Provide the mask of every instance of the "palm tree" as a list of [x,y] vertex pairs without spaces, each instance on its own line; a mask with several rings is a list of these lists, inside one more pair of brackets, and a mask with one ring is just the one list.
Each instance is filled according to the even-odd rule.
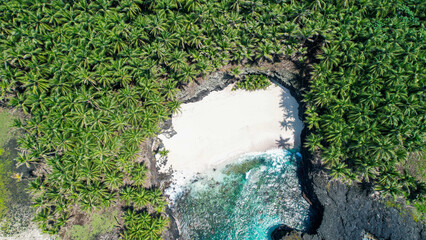
[[325,149],[324,150],[321,155],[324,163],[330,164],[331,167],[338,165],[343,159],[344,161],[344,155],[341,149],[342,148],[338,148],[333,145]]
[[146,190],[142,188],[138,188],[135,193],[132,199],[136,207],[141,208],[145,207],[149,202],[149,200]]
[[164,96],[164,97],[167,101],[176,99],[175,98],[175,94],[179,91],[178,90],[176,86],[177,86],[177,82],[172,79],[170,79],[166,81],[163,86],[162,89]]
[[153,36],[155,37],[159,35],[160,35],[161,32],[165,32],[168,26],[165,17],[165,12],[162,10],[158,10],[155,15],[149,15],[148,20],[148,24],[147,28],[149,29],[149,33]]
[[319,122],[321,119],[316,111],[315,107],[313,106],[309,106],[306,111],[305,113],[308,115],[306,119],[307,123],[308,123],[308,127],[309,129],[313,129],[314,127],[317,129],[319,129]]
[[79,202],[83,211],[90,212],[95,211],[93,210],[97,209],[97,204],[95,199],[92,195],[88,194],[83,194],[79,201]]
[[116,168],[116,163],[113,158],[112,159],[111,152],[105,147],[98,147],[94,152],[96,158],[94,162],[99,166],[101,172],[107,172],[111,171]]
[[203,47],[203,43],[206,38],[203,35],[201,30],[195,25],[194,27],[193,25],[189,31],[187,38],[187,42],[190,47],[193,47],[197,49],[201,49]]
[[138,186],[142,186],[145,182],[146,178],[146,173],[147,175],[148,169],[143,165],[141,165],[137,164],[137,165],[133,167],[132,174],[132,180],[134,185]]
[[144,2],[140,0],[124,0],[119,3],[120,7],[120,11],[125,12],[127,17],[131,19],[135,18],[137,15],[141,10],[142,9],[138,6]]
[[391,159],[395,155],[394,146],[394,145],[389,138],[385,137],[381,138],[376,140],[378,141],[375,141],[377,145],[370,146],[370,147],[372,151],[372,156],[373,156],[378,160],[382,160],[387,161]]
[[72,119],[81,129],[89,124],[89,114],[90,112],[82,105],[76,105],[72,112],[70,113],[73,115]]
[[[159,132],[159,123],[178,110],[179,102],[174,98],[178,88],[229,63],[244,63],[259,59],[273,61],[285,54],[305,60],[307,53],[314,54],[313,67],[304,96],[308,107],[306,122],[312,133],[305,144],[311,151],[318,153],[336,178],[367,179],[380,185],[387,191],[399,194],[395,187],[410,195],[410,177],[395,172],[396,164],[403,162],[410,151],[424,148],[422,114],[422,82],[421,47],[424,40],[419,33],[419,12],[410,4],[398,12],[399,3],[394,4],[366,1],[362,6],[352,5],[345,1],[334,4],[317,1],[309,5],[295,1],[284,4],[272,1],[267,4],[250,1],[186,1],[168,0],[156,1],[126,0],[115,2],[100,0],[92,2],[80,1],[74,3],[17,1],[11,0],[0,4],[3,13],[0,17],[1,48],[5,49],[0,57],[0,98],[2,102],[21,109],[29,117],[16,124],[26,133],[20,143],[21,155],[17,160],[22,164],[33,164],[41,169],[39,179],[30,184],[36,204],[49,218],[39,218],[45,231],[57,232],[65,220],[60,217],[67,205],[81,205],[88,210],[108,206],[114,202],[123,188],[121,180],[133,180],[132,188],[142,188],[144,176],[141,165],[134,162],[141,142]],[[128,238],[142,238],[142,231],[154,238],[160,237],[157,233],[127,218],[125,225]],[[247,88],[255,88],[264,86],[260,78],[240,83]],[[162,212],[165,203],[163,198],[157,196],[154,208]],[[146,223],[160,219],[147,215]],[[318,44],[313,50],[309,48],[312,43]],[[403,16],[411,16],[410,24]]]
[[308,136],[307,141],[305,145],[305,146],[309,148],[310,151],[314,152],[319,148],[323,148],[323,145],[322,147],[321,142],[323,139],[320,135],[314,134],[312,134]]
[[155,218],[156,224],[157,225],[159,229],[164,229],[169,226],[170,222],[169,218],[159,217],[160,218]]
[[28,191],[29,191],[35,195],[37,193],[43,192],[45,187],[44,183],[43,185],[43,180],[39,177],[37,177],[37,178],[31,181],[29,181]]
[[332,48],[331,46],[323,49],[324,53],[324,55],[319,55],[318,57],[327,68],[332,68],[338,65],[340,61],[339,58],[340,58],[342,54],[338,52],[337,46],[333,46]]
[[134,88],[130,87],[131,86],[127,86],[121,89],[120,89],[119,93],[117,96],[117,100],[122,104],[127,107],[134,106],[138,103],[139,96],[138,92],[135,91]]
[[268,60],[273,61],[273,58],[271,54],[272,52],[273,47],[270,43],[269,41],[265,41],[265,43],[263,43],[263,42],[259,44],[259,51],[256,55],[256,58]]
[[22,109],[22,111],[26,114],[30,113],[29,112],[29,109],[24,103],[26,99],[26,98],[25,94],[16,93],[16,97],[14,97],[10,100],[9,105],[13,107],[18,107],[16,108]]
[[189,65],[185,64],[186,65],[182,67],[181,73],[179,77],[180,81],[185,84],[186,84],[190,82],[195,79],[195,77],[197,73],[194,66],[193,65]]
[[348,178],[351,174],[349,169],[345,163],[342,162],[337,164],[331,168],[330,176],[334,178],[332,179],[338,179],[346,181],[350,181],[350,179]]
[[93,182],[99,181],[101,174],[99,165],[96,164],[90,160],[85,160],[79,167],[79,173],[80,177],[79,178],[85,181],[89,185]]
[[125,201],[128,206],[132,200],[133,202],[134,196],[135,192],[136,193],[134,188],[129,186],[126,186],[126,187],[120,190],[120,198]]
[[375,166],[373,166],[363,162],[362,160],[358,160],[358,166],[359,166],[357,171],[359,172],[363,180],[370,181],[370,179],[374,179],[375,178],[377,173],[373,167]]
[[148,224],[146,228],[142,231],[142,236],[148,238],[146,239],[151,239],[155,240],[157,239],[161,239],[159,235],[160,235],[161,231],[161,228],[159,228],[156,221],[152,219],[151,220]]
[[163,197],[161,191],[158,189],[154,189],[150,191],[149,191],[148,195],[150,200],[150,202],[152,205],[156,205],[164,203],[163,202]]
[[384,184],[380,184],[376,186],[375,190],[380,191],[385,195],[391,195],[395,200],[396,198],[396,197],[402,194],[402,192],[400,186],[395,182],[397,181],[389,181],[391,182],[387,182]]
[[18,153],[18,156],[16,160],[17,162],[17,167],[18,167],[24,164],[28,167],[26,168],[30,168],[30,164],[33,163],[39,162],[40,160],[36,158],[30,154],[29,154],[25,152],[20,152],[22,153]]
[[121,133],[125,131],[129,126],[124,115],[114,115],[111,123],[114,129],[120,132]]
[[122,172],[118,171],[114,171],[112,172],[107,172],[105,175],[105,182],[109,189],[113,191],[117,190],[124,185],[123,180],[124,176]]
[[167,64],[173,71],[178,71],[176,70],[180,69],[186,65],[186,62],[187,54],[183,51],[176,50],[170,54],[170,59]]

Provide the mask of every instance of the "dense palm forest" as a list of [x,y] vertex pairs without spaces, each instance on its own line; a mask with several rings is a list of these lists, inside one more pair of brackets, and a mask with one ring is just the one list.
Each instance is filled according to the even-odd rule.
[[[255,64],[264,61],[271,62],[286,58],[298,61],[312,68],[305,96],[307,107],[307,126],[312,130],[306,145],[314,152],[320,154],[332,176],[343,180],[372,182],[378,191],[414,200],[424,198],[424,179],[418,179],[403,167],[415,155],[421,162],[425,144],[425,106],[424,102],[425,74],[425,5],[423,1],[383,0],[308,1],[254,0],[82,0],[78,1],[56,0],[0,0],[0,100],[3,105],[19,109],[29,116],[26,121],[17,121],[14,125],[27,133],[20,141],[21,154],[17,160],[20,164],[38,168],[29,184],[36,213],[35,219],[43,230],[52,234],[58,233],[76,211],[89,212],[117,205],[127,209],[122,215],[124,222],[122,234],[125,239],[159,239],[161,230],[169,224],[164,211],[166,203],[160,191],[145,185],[147,170],[139,156],[139,144],[159,132],[159,124],[180,108],[174,94],[188,84],[226,65]],[[268,85],[261,77],[250,77],[239,85],[253,87],[253,81]]]
[[[413,197],[420,192],[424,193],[424,184],[415,179],[404,167],[409,156],[424,151],[426,126],[424,97],[425,81],[425,54],[424,3],[417,5],[404,5],[391,1],[366,4],[363,8],[352,6],[340,9],[335,6],[327,5],[322,8],[318,6],[317,14],[323,18],[333,37],[327,42],[322,50],[323,54],[319,55],[320,63],[314,66],[311,90],[304,96],[309,104],[307,111],[309,128],[314,128],[314,133],[310,135],[308,145],[313,151],[320,149],[322,159],[331,168],[331,176],[350,181],[374,181],[376,189],[394,196],[404,194]],[[368,11],[368,6],[375,7],[376,11]],[[418,161],[424,161],[420,155]]]

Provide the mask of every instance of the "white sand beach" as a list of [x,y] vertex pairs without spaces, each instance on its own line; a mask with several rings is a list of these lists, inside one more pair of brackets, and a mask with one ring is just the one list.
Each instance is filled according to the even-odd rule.
[[298,104],[288,90],[272,84],[268,89],[249,92],[244,90],[231,91],[234,86],[230,85],[222,91],[212,92],[200,101],[181,105],[181,111],[172,117],[173,128],[178,133],[169,138],[163,135],[159,136],[168,151],[167,164],[163,167],[163,171],[171,167],[175,173],[175,181],[180,181],[184,178],[189,179],[195,175],[232,161],[247,153],[259,152],[281,147],[290,148],[298,148],[300,144],[300,133],[304,125],[298,116]]

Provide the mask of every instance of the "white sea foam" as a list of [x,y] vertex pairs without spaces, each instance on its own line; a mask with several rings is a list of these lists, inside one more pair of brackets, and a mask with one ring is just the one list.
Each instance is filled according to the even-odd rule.
[[[297,167],[296,154],[285,150],[278,149],[261,153],[252,153],[240,158],[235,162],[213,172],[216,179],[206,175],[197,182],[188,185],[189,194],[179,199],[175,207],[180,216],[178,220],[183,239],[267,239],[269,229],[273,226],[284,224],[291,227],[302,230],[306,227],[305,222],[308,216],[309,204],[303,199],[296,171]],[[218,178],[218,174],[223,176]]]

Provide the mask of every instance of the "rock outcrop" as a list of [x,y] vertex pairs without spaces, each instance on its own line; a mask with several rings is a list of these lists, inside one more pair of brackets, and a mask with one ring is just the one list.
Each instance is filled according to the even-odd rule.
[[336,181],[328,181],[326,175],[317,173],[312,175],[313,190],[323,208],[322,220],[314,235],[304,235],[303,239],[315,240],[324,239],[364,239],[368,235],[373,236],[377,239],[383,239],[402,240],[406,239],[415,240],[426,239],[426,234],[423,223],[415,221],[409,211],[392,207],[388,207],[381,201],[371,196],[367,190],[363,190],[359,187],[353,186],[348,187],[341,183]]

